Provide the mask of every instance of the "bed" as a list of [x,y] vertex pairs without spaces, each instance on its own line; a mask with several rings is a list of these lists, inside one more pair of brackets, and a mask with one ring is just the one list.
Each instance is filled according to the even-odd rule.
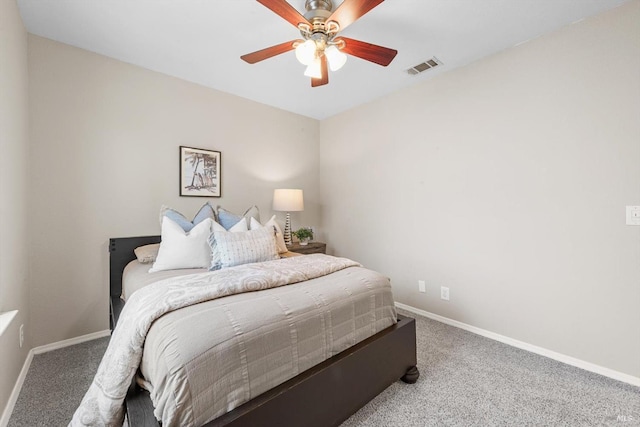
[[[419,375],[416,364],[415,320],[398,315],[396,323],[367,338],[259,395],[205,424],[209,426],[247,426],[251,425],[270,426],[327,426],[338,425],[399,378],[408,383],[414,383]],[[117,325],[124,303],[120,297],[123,292],[122,277],[126,266],[135,258],[134,249],[140,246],[160,242],[160,236],[110,238],[110,323],[112,328]],[[129,426],[158,426],[150,394],[133,381],[128,391],[125,403]]]

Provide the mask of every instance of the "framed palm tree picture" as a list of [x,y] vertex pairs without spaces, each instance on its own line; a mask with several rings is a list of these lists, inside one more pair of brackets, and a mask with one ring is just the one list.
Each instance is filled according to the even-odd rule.
[[217,151],[180,146],[180,196],[209,197],[221,197],[221,153]]

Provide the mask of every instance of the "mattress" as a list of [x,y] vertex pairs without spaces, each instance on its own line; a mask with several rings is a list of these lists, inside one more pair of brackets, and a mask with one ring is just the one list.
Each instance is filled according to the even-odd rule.
[[[128,297],[137,290],[152,283],[169,278],[181,276],[189,274],[200,273],[206,272],[206,269],[188,269],[168,270],[149,273],[152,263],[147,263],[143,264],[135,260],[126,265],[123,272],[122,287],[122,299],[126,301]],[[290,252],[280,254],[281,259],[295,256],[301,256],[301,254]]]
[[[235,408],[306,370],[396,323],[396,314],[389,280],[381,274],[362,267],[351,267],[315,279],[271,289],[228,296],[187,307],[166,314],[155,321],[148,332],[144,346],[139,382],[148,389],[155,408],[154,415],[166,426],[199,426]],[[139,263],[128,266],[123,283],[124,295],[130,295],[133,290],[173,276],[193,273],[189,270],[145,274]]]

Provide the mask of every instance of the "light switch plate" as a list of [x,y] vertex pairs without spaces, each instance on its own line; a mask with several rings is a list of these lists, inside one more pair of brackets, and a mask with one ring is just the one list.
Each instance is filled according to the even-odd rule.
[[418,283],[419,288],[419,292],[424,293],[426,292],[426,285],[425,281],[421,280],[419,280]]
[[626,225],[640,225],[640,206],[626,206]]

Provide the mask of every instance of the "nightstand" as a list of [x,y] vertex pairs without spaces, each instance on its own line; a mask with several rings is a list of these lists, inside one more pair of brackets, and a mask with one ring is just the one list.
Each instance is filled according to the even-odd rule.
[[295,243],[287,247],[289,251],[294,252],[301,254],[313,254],[317,253],[326,254],[326,243],[318,242],[310,242],[306,245],[300,245],[299,243]]

